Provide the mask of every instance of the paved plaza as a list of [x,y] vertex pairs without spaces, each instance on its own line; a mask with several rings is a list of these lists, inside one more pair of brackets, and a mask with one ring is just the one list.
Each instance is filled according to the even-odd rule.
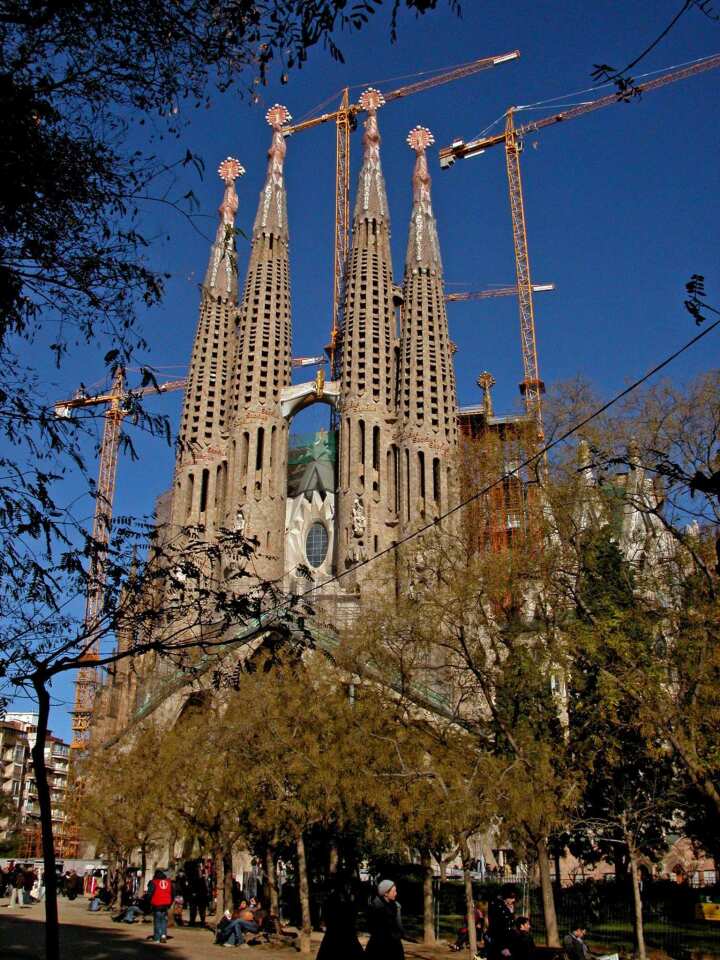
[[[242,951],[214,945],[214,935],[208,930],[186,927],[169,929],[169,942],[165,945],[155,944],[146,940],[152,929],[152,923],[120,924],[112,922],[110,912],[89,912],[87,899],[81,898],[72,903],[60,897],[59,908],[61,924],[61,960],[148,960],[161,954],[169,960],[208,960],[228,954],[239,957],[256,955],[265,960],[289,960],[300,955],[293,945],[262,944]],[[0,906],[0,959],[5,960],[44,960],[44,906],[40,904],[25,908],[6,909],[4,899]],[[405,955],[422,960],[451,956],[447,946],[430,948],[408,943]],[[322,935],[316,932],[313,936],[313,957],[317,951]]]

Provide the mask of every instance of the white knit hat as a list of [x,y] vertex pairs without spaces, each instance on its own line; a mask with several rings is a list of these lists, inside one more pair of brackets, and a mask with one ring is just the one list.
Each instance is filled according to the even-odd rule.
[[378,885],[377,889],[380,896],[385,896],[395,885],[394,881],[386,879],[381,881]]

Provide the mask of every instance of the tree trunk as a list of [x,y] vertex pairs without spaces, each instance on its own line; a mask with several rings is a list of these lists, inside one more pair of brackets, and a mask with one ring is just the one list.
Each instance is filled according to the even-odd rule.
[[55,853],[52,823],[52,811],[51,798],[45,763],[45,747],[47,738],[50,701],[44,678],[36,676],[32,679],[38,702],[38,722],[35,743],[31,752],[39,802],[45,883],[45,952],[46,960],[59,960],[60,954]]
[[553,947],[560,947],[560,942],[554,896],[550,865],[550,859],[545,838],[540,838],[536,843],[536,851],[539,869],[543,910],[546,932],[546,945]]
[[147,867],[147,844],[141,842],[140,846],[141,866],[141,879],[143,890],[147,885],[147,879],[146,875]]
[[423,875],[423,943],[427,945],[435,944],[434,915],[432,858],[429,849],[421,849],[421,863]]
[[222,846],[217,846],[213,852],[213,858],[215,877],[215,905],[216,914],[218,914],[221,898],[224,898],[224,881],[225,875],[224,852]]
[[298,875],[298,884],[301,915],[301,925],[299,941],[300,953],[308,956],[311,951],[311,933],[312,929],[310,907],[308,871],[305,846],[302,832],[299,832],[296,840]]
[[473,958],[477,955],[478,948],[477,941],[477,934],[475,920],[475,906],[473,894],[472,881],[470,865],[471,864],[470,853],[466,837],[462,837],[461,852],[465,893],[466,909],[466,919],[468,930],[468,939],[469,943],[470,957]]
[[232,844],[226,844],[222,857],[223,873],[223,892],[222,905],[223,911],[228,910],[232,910],[232,848]]
[[646,960],[646,950],[644,938],[643,911],[640,885],[639,868],[636,852],[632,846],[629,846],[630,869],[633,895],[634,917],[635,949],[635,956],[640,960]]
[[280,915],[279,892],[278,888],[273,846],[268,844],[265,850],[264,861],[266,882],[268,890],[270,915],[273,919],[276,933],[280,933]]

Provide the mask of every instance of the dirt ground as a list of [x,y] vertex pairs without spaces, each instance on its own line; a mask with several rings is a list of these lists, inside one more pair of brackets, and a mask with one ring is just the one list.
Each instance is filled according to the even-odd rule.
[[[241,951],[215,946],[212,932],[197,928],[169,928],[166,946],[146,941],[152,930],[152,923],[138,923],[131,925],[113,923],[108,912],[91,913],[84,898],[71,902],[60,897],[59,908],[61,927],[61,960],[147,960],[160,954],[168,960],[208,960],[228,954],[239,957],[256,955],[262,960],[292,960],[300,955],[293,946],[265,944]],[[44,906],[40,904],[25,908],[6,909],[4,900],[0,905],[0,959],[5,960],[44,960]],[[406,956],[421,960],[438,960],[452,955],[446,946],[430,948],[415,944],[406,944]],[[317,951],[323,935],[313,933],[313,957]],[[469,954],[458,954],[467,960]]]

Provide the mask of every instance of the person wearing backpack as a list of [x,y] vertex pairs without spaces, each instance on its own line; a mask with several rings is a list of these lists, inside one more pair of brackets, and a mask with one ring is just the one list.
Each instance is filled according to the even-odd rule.
[[153,878],[148,885],[147,892],[153,915],[153,942],[167,943],[168,912],[174,897],[172,881],[166,877],[164,871],[157,869],[154,874]]

